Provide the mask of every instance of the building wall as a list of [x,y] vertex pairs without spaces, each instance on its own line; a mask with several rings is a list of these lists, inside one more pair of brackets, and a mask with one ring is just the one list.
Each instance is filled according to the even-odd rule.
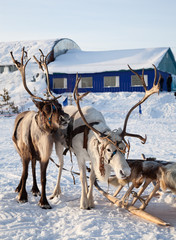
[[162,71],[170,73],[176,75],[176,63],[174,57],[174,55],[173,55],[171,50],[169,49],[159,64],[158,69],[162,70]]
[[[95,92],[113,92],[126,91],[130,92],[134,91],[139,92],[145,91],[144,90],[142,86],[131,86],[131,76],[134,75],[131,71],[119,71],[117,72],[109,72],[82,74],[78,76],[81,77],[92,77],[93,79],[93,87],[91,88],[79,88],[80,93],[81,92],[88,92],[86,91]],[[73,92],[75,84],[76,78],[76,74],[69,74],[55,73],[52,75],[50,75],[50,81],[51,89],[54,93],[58,94],[66,92]],[[104,87],[104,76],[118,76],[120,77],[119,81],[121,86],[117,87]],[[53,89],[53,78],[67,78],[67,88],[65,89]],[[154,70],[152,69],[148,69],[144,71],[144,75],[148,75],[148,88],[152,88],[154,79]],[[166,80],[168,76],[168,73],[162,72],[160,72],[162,75],[164,79],[163,90],[166,91],[167,89],[166,84]],[[143,71],[136,71],[137,73],[141,75]],[[159,74],[158,76],[157,80],[159,78]]]
[[12,72],[17,71],[17,69],[15,65],[0,65],[0,73],[8,72]]

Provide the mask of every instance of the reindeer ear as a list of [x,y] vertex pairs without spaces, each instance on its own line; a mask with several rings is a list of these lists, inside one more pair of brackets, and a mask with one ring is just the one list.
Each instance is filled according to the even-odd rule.
[[44,105],[44,102],[40,101],[37,101],[33,99],[32,101],[33,101],[37,108],[41,111]]

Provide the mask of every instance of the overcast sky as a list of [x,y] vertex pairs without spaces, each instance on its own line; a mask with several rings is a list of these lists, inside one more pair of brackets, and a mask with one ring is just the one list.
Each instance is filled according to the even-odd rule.
[[172,47],[176,53],[176,0],[85,0],[8,0],[0,0],[0,41],[3,42],[11,41],[32,40],[63,38],[65,37],[70,38],[78,44],[82,50],[112,50],[138,48],[161,47]]

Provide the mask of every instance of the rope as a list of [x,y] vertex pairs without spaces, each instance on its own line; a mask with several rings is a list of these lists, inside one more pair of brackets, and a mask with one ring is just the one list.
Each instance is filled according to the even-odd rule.
[[[51,157],[49,159],[59,168],[60,168],[60,164],[59,166]],[[72,173],[76,175],[81,175],[77,172],[72,171]],[[70,170],[63,168],[62,169],[69,172],[70,172]]]
[[[73,181],[75,182],[75,178],[74,178],[73,174],[81,176],[80,175],[80,173],[73,171],[72,172],[73,166],[73,164],[72,165],[71,171],[65,168],[62,168],[64,171],[71,172],[72,176],[74,179]],[[60,168],[60,165],[59,165],[53,160],[54,159],[50,157],[49,159],[54,163],[56,167]],[[89,172],[92,170],[90,168],[86,166],[87,171]],[[73,163],[72,159],[71,159],[72,164]],[[72,158],[72,156],[73,155],[70,155],[71,157]],[[89,178],[88,175],[87,178]],[[69,153],[71,154],[71,152]]]

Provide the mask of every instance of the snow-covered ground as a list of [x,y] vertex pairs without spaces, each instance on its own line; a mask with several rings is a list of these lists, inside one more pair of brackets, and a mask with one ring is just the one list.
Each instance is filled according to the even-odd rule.
[[[155,198],[151,201],[146,210],[155,215],[172,224],[172,227],[162,227],[141,219],[133,215],[128,212],[113,205],[98,192],[94,189],[94,196],[96,205],[94,209],[90,210],[80,210],[79,203],[81,189],[79,177],[75,176],[76,183],[74,186],[72,176],[70,172],[63,171],[61,184],[62,192],[61,196],[49,201],[52,207],[52,210],[43,210],[37,205],[38,201],[38,197],[33,197],[30,191],[32,183],[31,170],[29,168],[29,175],[27,183],[27,187],[29,202],[24,204],[19,204],[16,199],[15,189],[18,185],[22,169],[22,165],[19,157],[13,145],[11,138],[15,116],[11,117],[0,116],[0,121],[0,184],[0,239],[29,240],[43,239],[50,240],[60,239],[64,240],[69,239],[113,239],[132,240],[136,239],[151,240],[160,239],[171,240],[176,239],[176,202],[174,194],[163,193],[160,198]],[[131,149],[129,158],[141,158],[141,152],[147,156],[168,161],[176,161],[176,100],[173,93],[162,92],[158,95],[151,96],[142,106],[142,115],[140,115],[137,108],[130,117],[127,130],[133,133],[138,133],[142,135],[147,135],[147,141],[144,146],[138,139],[129,139],[131,144]],[[123,121],[128,110],[142,97],[144,93],[124,93],[111,93],[95,94],[91,93],[82,101],[82,106],[87,105],[91,105],[102,112],[109,126],[113,129],[123,126]],[[33,108],[32,101],[26,98],[27,94],[23,94],[24,92],[21,85],[21,81],[17,82],[13,79],[19,79],[19,74],[16,72],[11,75],[11,80],[14,84],[7,82],[4,84],[5,75],[0,78],[1,90],[4,86],[9,90],[13,100],[17,104],[23,104],[23,109]],[[50,161],[47,171],[47,198],[51,195],[56,183],[58,169]],[[65,163],[64,167],[70,170],[72,166],[69,155],[65,156]],[[37,164],[37,178],[40,187],[40,173],[39,164]],[[78,171],[76,159],[74,157],[73,164],[73,170]],[[108,190],[108,185],[105,183],[100,185],[106,190]],[[54,149],[51,156],[57,161]],[[111,193],[116,190],[110,186],[108,191]],[[31,84],[31,92],[34,86],[38,86],[36,82]],[[44,90],[41,86],[35,90]],[[63,101],[64,95],[60,100]],[[152,189],[151,185],[148,190]]]

